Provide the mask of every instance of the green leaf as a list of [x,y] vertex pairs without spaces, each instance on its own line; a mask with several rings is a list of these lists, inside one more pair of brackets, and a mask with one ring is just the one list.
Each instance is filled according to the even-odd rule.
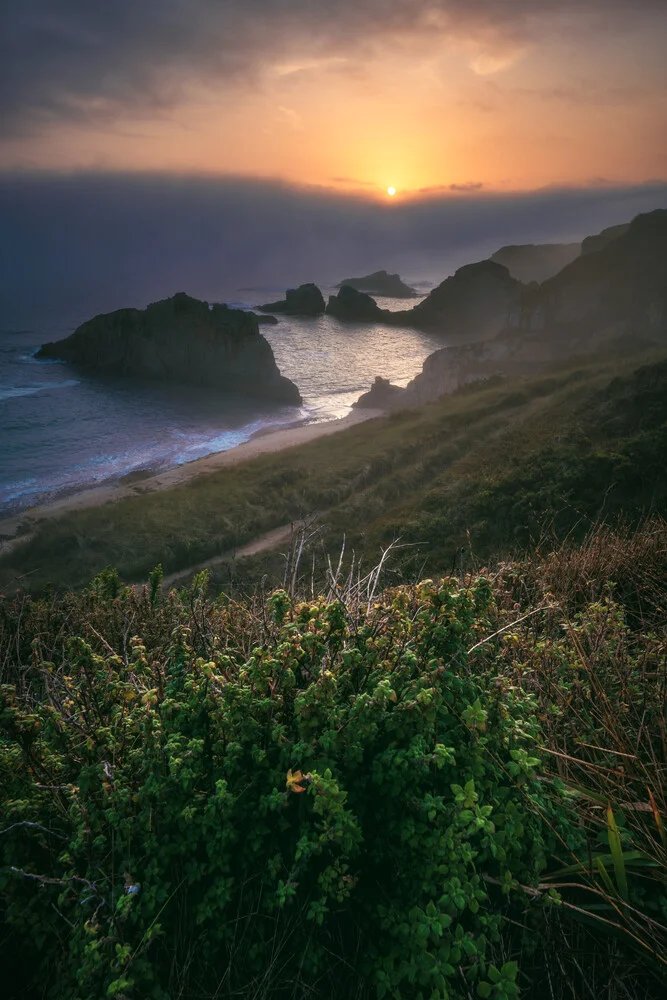
[[511,961],[503,964],[500,971],[504,979],[508,980],[515,981],[518,973],[518,963],[515,961]]
[[620,895],[623,899],[627,901],[629,895],[627,877],[620,834],[611,805],[608,805],[607,810],[608,834],[609,844],[613,862],[616,881]]
[[488,976],[492,983],[497,984],[502,978],[501,973],[494,964],[490,964],[488,970]]
[[477,986],[477,995],[482,998],[487,998],[491,996],[492,990],[492,985],[485,981],[480,981]]

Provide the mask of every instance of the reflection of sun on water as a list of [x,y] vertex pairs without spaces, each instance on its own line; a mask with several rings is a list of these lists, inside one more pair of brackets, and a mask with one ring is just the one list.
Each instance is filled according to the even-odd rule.
[[396,193],[396,188],[392,186],[391,186],[387,188],[387,194],[391,197],[393,197]]

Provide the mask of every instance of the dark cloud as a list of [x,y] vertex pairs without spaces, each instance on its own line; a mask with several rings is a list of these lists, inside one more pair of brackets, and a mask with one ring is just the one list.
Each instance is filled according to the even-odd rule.
[[449,185],[449,190],[453,192],[472,192],[481,190],[484,185],[480,182],[469,182],[467,183],[454,183]]
[[572,241],[656,207],[667,207],[667,182],[624,188],[602,185],[510,195],[486,193],[434,193],[403,202],[373,201],[352,195],[242,179],[118,174],[0,175],[0,321],[3,326],[39,324],[42,329],[62,329],[95,313],[129,305],[139,306],[181,290],[213,301],[243,298],[237,290],[251,286],[284,287],[310,280],[332,285],[349,272],[365,273],[381,268],[401,272],[406,278],[440,280],[459,265],[483,258],[507,243]]
[[664,0],[586,0],[555,0],[539,4],[531,0],[257,0],[34,0],[10,0],[4,3],[0,39],[0,122],[5,134],[33,127],[47,119],[93,118],[99,121],[129,109],[153,114],[171,108],[197,82],[256,81],[267,61],[365,53],[394,40],[405,46],[413,39],[425,46],[443,37],[477,39],[490,50],[531,39],[565,13],[607,31],[664,10]]

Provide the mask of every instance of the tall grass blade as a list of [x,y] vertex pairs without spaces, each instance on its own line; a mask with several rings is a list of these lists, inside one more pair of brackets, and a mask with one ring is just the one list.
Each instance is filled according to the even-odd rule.
[[620,834],[611,805],[608,805],[607,810],[608,836],[610,851],[612,856],[615,876],[619,892],[622,898],[627,901],[629,895],[626,868]]

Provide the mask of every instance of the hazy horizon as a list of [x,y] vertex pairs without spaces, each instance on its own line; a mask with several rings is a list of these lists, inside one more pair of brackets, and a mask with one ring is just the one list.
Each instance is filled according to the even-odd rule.
[[204,298],[224,299],[248,284],[282,288],[305,281],[334,282],[351,273],[387,268],[411,280],[441,281],[459,265],[481,259],[507,243],[574,241],[667,203],[667,7],[662,0],[549,0],[280,0],[146,0],[142,3],[26,0],[5,10],[0,49],[0,308],[2,323],[70,323],[98,311],[147,302],[181,290]]
[[459,266],[485,258],[504,244],[534,242],[574,242],[644,211],[667,206],[667,184],[658,183],[627,187],[604,185],[501,194],[469,192],[424,195],[400,202],[384,203],[344,193],[268,181],[169,174],[166,173],[0,173],[0,217],[4,220],[0,265],[0,314],[3,326],[32,325],[57,328],[81,321],[93,314],[127,306],[140,306],[181,291],[210,300],[224,301],[237,296],[240,289],[256,286],[277,290],[311,280],[330,286],[348,275],[382,269],[400,272],[406,280],[439,282]]

